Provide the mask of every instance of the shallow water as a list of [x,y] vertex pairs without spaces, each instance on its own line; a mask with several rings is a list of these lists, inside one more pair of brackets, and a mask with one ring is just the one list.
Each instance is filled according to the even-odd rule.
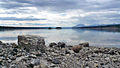
[[57,42],[61,41],[64,42],[69,45],[76,45],[82,42],[89,42],[90,44],[90,46],[97,46],[112,47],[119,47],[120,49],[120,32],[112,32],[104,31],[90,30],[74,29],[63,29],[59,30],[53,29],[50,30],[46,29],[32,29],[30,30],[18,30],[0,31],[0,40],[4,42],[13,42],[17,43],[17,36],[20,35],[38,35],[44,37],[46,42],[46,45],[48,45],[48,43],[53,42]]

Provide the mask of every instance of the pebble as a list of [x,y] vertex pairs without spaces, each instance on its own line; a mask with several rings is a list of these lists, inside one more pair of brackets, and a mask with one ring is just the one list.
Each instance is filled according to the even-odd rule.
[[50,67],[55,67],[56,65],[55,64],[51,64]]
[[54,42],[52,43],[51,44],[50,42],[49,47],[53,47],[58,45]]
[[40,66],[40,68],[48,68],[48,66],[44,64],[41,63]]
[[52,63],[57,64],[61,64],[61,63],[58,59],[54,59],[53,58]]
[[29,58],[37,58],[37,56],[32,54],[33,55],[29,55]]

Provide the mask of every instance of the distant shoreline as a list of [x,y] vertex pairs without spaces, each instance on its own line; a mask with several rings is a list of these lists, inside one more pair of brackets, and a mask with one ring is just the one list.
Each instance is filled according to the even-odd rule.
[[16,29],[14,30],[19,29],[87,29],[94,30],[98,30],[111,31],[120,31],[120,24],[114,24],[112,25],[108,25],[94,26],[90,26],[76,27],[21,27],[7,26],[0,26],[0,30],[13,30]]

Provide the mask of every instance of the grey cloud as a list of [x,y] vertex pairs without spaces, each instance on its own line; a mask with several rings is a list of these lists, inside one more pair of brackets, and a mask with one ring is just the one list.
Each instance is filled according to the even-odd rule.
[[29,6],[35,7],[39,9],[46,10],[50,10],[58,12],[59,11],[63,11],[76,9],[80,9],[86,11],[93,11],[102,10],[115,8],[119,8],[120,4],[120,1],[118,0],[109,0],[111,1],[107,0],[107,2],[101,1],[100,3],[96,1],[92,2],[94,1],[91,2],[91,0],[11,0],[13,1],[9,0],[0,0],[6,3],[2,4],[0,4],[0,6],[4,7],[2,8],[10,9],[22,7],[29,7],[27,6],[31,7]]
[[23,25],[37,25],[35,26],[42,25],[51,25],[53,24],[45,23],[47,24],[35,23],[23,23]]
[[0,20],[8,20],[21,21],[30,21],[43,20],[47,20],[43,18],[43,19],[31,18],[22,18],[10,17],[0,17]]
[[[0,8],[9,9],[7,10],[11,9],[15,9],[15,11],[9,12],[8,13],[34,13],[34,11],[30,10],[24,8],[23,10],[18,8],[29,7],[35,7],[39,10],[38,11],[44,10],[60,13],[60,12],[64,13],[68,12],[72,10],[76,10],[78,9],[82,10],[86,12],[93,12],[102,11],[104,12],[105,10],[110,11],[118,11],[119,13],[120,9],[119,8],[120,4],[120,0],[109,0],[105,1],[101,0],[100,2],[93,0],[0,0],[0,2],[4,2],[2,5],[2,3],[0,4]],[[97,24],[112,23],[119,23],[119,19],[120,20],[118,17],[120,17],[120,14],[115,14],[111,13],[101,14],[98,13],[98,14],[86,16],[84,17],[75,17],[73,18],[78,19],[77,23],[75,24],[79,23],[88,24]],[[8,19],[21,21],[26,20],[40,20],[38,19],[24,19],[10,18],[6,19],[8,18],[1,18],[1,20],[10,20]],[[31,12],[28,12],[29,11]],[[64,14],[63,15],[64,17]]]
[[94,25],[107,24],[120,24],[119,22],[120,20],[120,14],[114,14],[116,13],[112,14],[107,13],[109,14],[96,14],[83,17],[74,17],[71,19],[77,19],[79,20],[75,23],[77,24],[77,23],[90,25]]

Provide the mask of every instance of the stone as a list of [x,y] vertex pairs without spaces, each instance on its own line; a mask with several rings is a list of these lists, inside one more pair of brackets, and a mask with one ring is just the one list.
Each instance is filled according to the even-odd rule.
[[28,56],[30,57],[28,58],[37,58],[37,56],[32,54]]
[[40,64],[40,68],[48,68],[48,66],[42,63]]
[[0,58],[0,65],[2,63],[3,59]]
[[49,46],[49,47],[53,47],[57,45],[57,44],[53,42],[54,43],[50,43]]
[[12,47],[14,48],[18,48],[18,45],[15,43],[11,43]]
[[[21,60],[25,59],[25,56],[21,56],[21,57],[16,58],[16,62],[20,62]],[[11,60],[12,60],[12,59],[11,58]]]
[[40,59],[32,59],[31,62],[31,64],[35,65],[39,65],[40,63]]
[[65,50],[65,54],[72,54],[67,50]]
[[42,56],[42,53],[40,52],[31,52],[31,54],[38,56]]
[[35,66],[33,64],[29,64],[28,67],[29,68],[33,68]]
[[72,49],[75,53],[79,53],[79,52],[82,48],[82,46],[78,45],[76,45],[72,47]]
[[38,66],[34,66],[34,68],[40,68],[39,64]]
[[59,54],[52,52],[51,51],[51,55],[55,56],[59,56]]
[[61,62],[57,59],[52,59],[52,63],[57,64],[61,64]]
[[55,64],[51,64],[50,67],[55,67],[56,65]]
[[15,52],[13,50],[10,54],[14,56],[18,54]]
[[61,68],[59,67],[53,67],[56,68]]
[[15,56],[17,57],[21,57],[22,55],[23,54],[19,53]]
[[15,47],[13,50],[14,52],[18,52],[18,51]]
[[65,48],[66,44],[63,42],[58,42],[58,47]]
[[83,43],[78,44],[84,47],[89,47],[89,43],[87,42]]
[[44,38],[39,36],[29,35],[19,35],[18,38],[18,44],[21,48],[26,50],[27,52],[34,51],[39,51],[43,53],[44,53],[46,48]]
[[110,50],[108,53],[108,54],[112,55],[116,55],[115,54],[114,50]]
[[9,59],[8,61],[9,63],[13,61]]

